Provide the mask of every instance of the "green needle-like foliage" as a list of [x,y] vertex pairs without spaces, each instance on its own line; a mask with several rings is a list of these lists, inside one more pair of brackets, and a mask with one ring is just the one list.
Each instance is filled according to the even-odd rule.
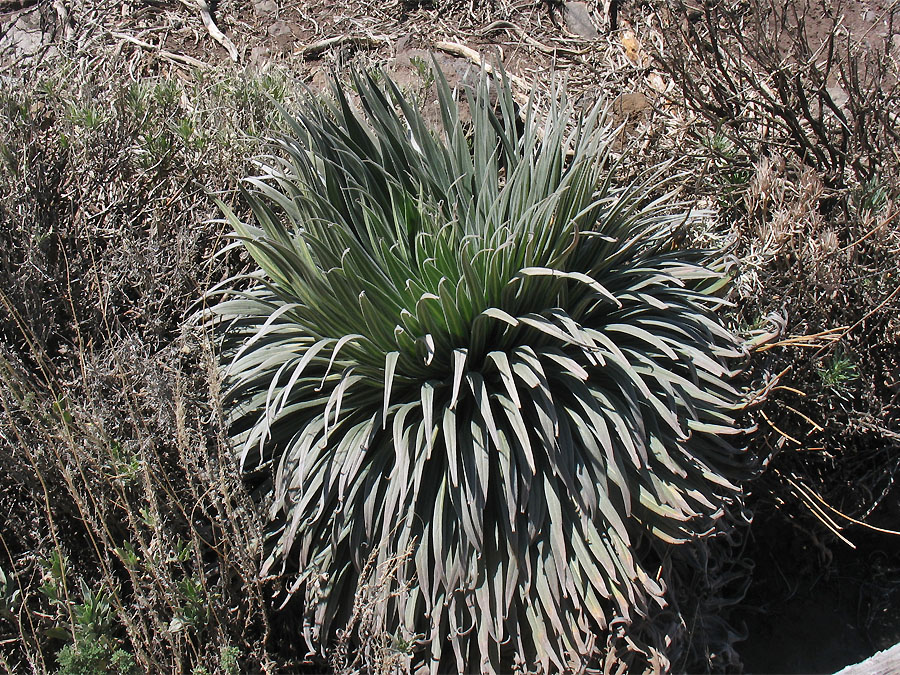
[[689,216],[673,209],[657,173],[626,189],[615,186],[608,147],[612,137],[600,108],[580,117],[560,101],[539,124],[530,105],[521,115],[506,83],[484,77],[466,97],[472,121],[461,121],[458,104],[442,76],[437,79],[442,129],[433,131],[390,79],[356,75],[352,83],[359,105],[337,84],[333,102],[312,101],[289,123],[294,137],[279,141],[280,153],[261,161],[261,175],[249,179],[253,224],[244,223],[222,205],[238,239],[260,268],[219,288],[207,319],[222,330],[229,420],[244,468],[270,467],[273,478],[268,569],[293,571],[305,600],[304,634],[314,648],[325,650],[347,623],[367,560],[396,566],[395,591],[374,608],[379,627],[413,650],[413,664],[443,671],[511,670],[516,664],[545,671],[577,669],[601,657],[611,621],[626,625],[663,599],[664,588],[635,555],[637,542],[678,543],[703,535],[736,493],[747,463],[744,451],[729,444],[742,396],[727,383],[740,346],[715,316],[725,278],[708,267],[705,253],[672,249],[672,231]]

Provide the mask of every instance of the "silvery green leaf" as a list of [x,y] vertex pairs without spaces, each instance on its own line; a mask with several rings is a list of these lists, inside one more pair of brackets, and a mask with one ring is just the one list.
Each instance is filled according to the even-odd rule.
[[[220,350],[225,418],[242,469],[268,479],[258,490],[271,519],[264,558],[265,573],[295,573],[286,590],[299,596],[300,630],[321,659],[341,635],[358,647],[351,616],[373,587],[385,588],[385,601],[371,604],[374,624],[387,635],[416,636],[410,670],[506,672],[522,666],[544,672],[601,669],[614,631],[630,641],[635,619],[666,603],[666,590],[655,576],[666,548],[710,533],[726,504],[740,499],[740,482],[753,460],[738,442],[744,394],[732,381],[746,355],[720,318],[728,278],[715,268],[714,255],[673,246],[673,230],[696,215],[674,200],[681,178],[667,166],[651,167],[631,184],[624,183],[610,152],[615,135],[600,104],[584,114],[560,92],[542,116],[534,99],[519,108],[502,67],[456,95],[434,61],[439,126],[435,129],[401,87],[382,74],[351,73],[349,85],[333,82],[332,97],[311,98],[286,122],[291,135],[277,140],[242,192],[248,223],[220,202],[225,219],[259,268],[212,287],[199,319],[214,332]],[[461,120],[458,97],[464,97],[469,117]]]

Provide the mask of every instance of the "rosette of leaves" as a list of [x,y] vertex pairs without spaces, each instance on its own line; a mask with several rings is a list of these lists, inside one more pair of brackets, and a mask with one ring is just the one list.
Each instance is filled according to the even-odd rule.
[[508,84],[485,76],[465,96],[470,119],[462,120],[458,99],[438,72],[439,129],[433,130],[390,78],[356,74],[349,89],[336,83],[328,100],[310,98],[273,154],[260,160],[260,175],[248,179],[252,223],[221,207],[258,269],[219,288],[207,319],[221,329],[228,421],[245,470],[269,467],[272,527],[266,568],[297,574],[292,590],[303,594],[305,639],[325,651],[349,622],[366,564],[394,571],[389,591],[369,611],[377,628],[410,651],[411,666],[444,670],[579,669],[602,657],[611,623],[624,626],[664,599],[664,589],[635,553],[638,542],[679,543],[704,534],[738,490],[746,454],[728,442],[743,397],[727,383],[742,350],[717,317],[725,276],[709,267],[706,252],[672,249],[673,230],[689,216],[673,208],[657,172],[628,187],[615,186],[609,147],[612,135],[600,107],[579,116],[561,95],[545,117],[516,106]]

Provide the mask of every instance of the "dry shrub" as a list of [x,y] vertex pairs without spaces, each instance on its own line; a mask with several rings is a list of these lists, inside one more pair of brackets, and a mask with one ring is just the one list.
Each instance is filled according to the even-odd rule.
[[750,0],[742,3],[705,2],[699,8],[679,1],[663,12],[665,43],[657,55],[657,63],[669,74],[680,89],[684,102],[754,159],[778,146],[789,148],[803,164],[821,173],[826,187],[837,190],[855,182],[864,183],[885,174],[885,158],[897,162],[898,121],[895,113],[900,103],[897,56],[891,37],[896,33],[895,8],[887,7],[880,13],[874,29],[847,23],[842,3],[814,3],[809,0],[766,2]]
[[385,610],[390,599],[408,593],[412,584],[408,581],[400,583],[400,574],[403,563],[414,555],[414,543],[401,555],[388,557],[379,563],[381,552],[378,547],[373,549],[361,574],[350,617],[345,628],[340,631],[337,642],[331,651],[330,660],[333,671],[339,675],[350,675],[361,671],[384,674],[409,670],[411,651],[420,635],[392,635],[387,628],[387,619]]
[[898,496],[894,481],[900,470],[900,394],[896,374],[900,365],[900,289],[897,272],[900,255],[900,229],[898,225],[900,106],[896,6],[883,2],[873,7],[872,21],[860,21],[855,4],[801,2],[673,3],[659,9],[664,39],[655,55],[657,66],[673,77],[678,93],[672,102],[694,120],[694,141],[707,157],[710,170],[702,190],[719,204],[721,212],[732,224],[737,267],[737,318],[748,330],[765,328],[773,317],[772,342],[760,350],[752,376],[773,385],[761,415],[759,444],[775,456],[765,477],[755,487],[755,509],[763,514],[783,503],[807,505],[808,512],[836,534],[850,523],[818,502],[819,497],[854,518],[885,525]]
[[241,267],[237,255],[208,261],[222,234],[210,192],[231,200],[232,175],[242,174],[247,149],[258,143],[242,129],[266,130],[273,109],[269,95],[284,101],[284,86],[278,75],[240,77],[209,72],[186,82],[170,72],[131,80],[115,57],[90,63],[58,56],[22,73],[17,85],[0,93],[0,220],[0,485],[0,503],[6,520],[0,537],[0,671],[71,672],[227,672],[272,670],[276,639],[271,638],[259,550],[262,515],[247,494],[225,438],[218,408],[218,388],[203,335],[181,329],[201,288]]
[[146,671],[185,672],[190,665],[217,664],[223,649],[237,648],[250,664],[264,664],[268,625],[258,573],[259,515],[245,495],[222,435],[216,432],[215,389],[202,374],[201,359],[186,353],[184,340],[155,354],[136,341],[127,341],[100,352],[82,351],[83,376],[80,382],[65,382],[26,370],[5,353],[1,380],[4,487],[15,485],[9,507],[12,525],[3,535],[3,568],[13,575],[21,592],[20,606],[8,620],[18,637],[7,662],[13,668],[27,665],[39,671],[53,670],[54,659],[67,642],[83,643],[95,640],[130,655],[135,665]]

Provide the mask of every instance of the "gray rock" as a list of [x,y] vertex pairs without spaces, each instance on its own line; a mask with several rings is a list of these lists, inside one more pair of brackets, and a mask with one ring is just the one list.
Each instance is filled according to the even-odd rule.
[[888,649],[878,653],[866,660],[858,664],[849,666],[840,671],[835,675],[894,675],[900,671],[900,642],[898,644]]
[[569,31],[576,35],[589,39],[598,39],[599,33],[592,20],[588,6],[585,2],[575,1],[565,2],[564,15],[566,25]]
[[274,46],[281,50],[289,48],[292,43],[294,38],[291,25],[284,21],[279,20],[273,22],[268,29],[268,34],[273,40]]
[[838,84],[834,84],[826,87],[826,91],[831,97],[835,104],[839,107],[846,110],[846,105],[849,100],[849,97],[845,90]]
[[651,107],[650,103],[645,95],[639,92],[623,93],[616,97],[611,106],[612,113],[616,122],[622,122],[629,118],[634,118],[639,115],[644,114],[650,111]]
[[273,37],[277,37],[291,34],[292,32],[290,26],[287,22],[279,20],[272,23],[267,30],[269,35]]
[[254,0],[253,5],[254,11],[261,16],[270,16],[276,14],[277,10],[277,3],[273,0]]
[[[424,85],[431,79],[427,74],[433,69],[432,54],[426,50],[407,48],[403,43],[403,49],[397,51],[395,58],[388,63],[386,70],[390,77],[404,90],[413,94],[418,100],[423,117],[434,128],[441,128],[442,122],[440,111],[437,102],[437,90],[433,82],[427,89]],[[479,70],[467,60],[436,51],[433,55],[438,67],[443,73],[451,89],[475,85],[478,80]],[[459,112],[461,120],[467,121],[471,118],[465,96],[461,96]]]
[[251,49],[249,60],[249,64],[254,68],[261,71],[266,69],[268,67],[271,56],[271,51],[267,46],[257,45]]
[[41,18],[37,7],[21,12],[10,23],[3,26],[0,32],[0,53],[15,58],[32,56],[38,53],[51,39],[51,34],[41,31]]

